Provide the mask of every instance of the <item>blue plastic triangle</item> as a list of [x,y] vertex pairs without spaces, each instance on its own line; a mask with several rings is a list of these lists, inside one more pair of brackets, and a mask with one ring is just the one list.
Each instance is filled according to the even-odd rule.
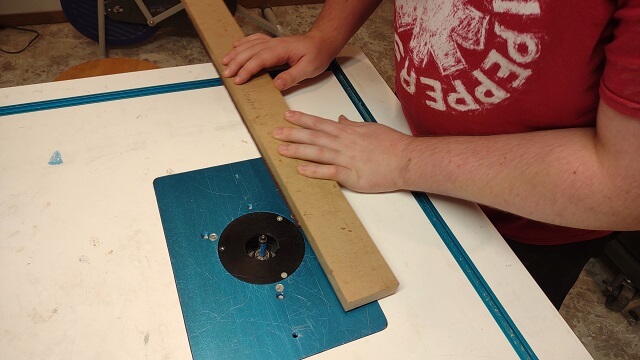
[[50,165],[59,165],[63,163],[63,161],[60,152],[56,150],[52,155],[48,163]]

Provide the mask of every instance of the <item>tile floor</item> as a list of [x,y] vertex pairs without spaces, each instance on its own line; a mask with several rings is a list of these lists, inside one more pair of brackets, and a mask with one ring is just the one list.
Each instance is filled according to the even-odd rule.
[[[560,311],[562,315],[595,359],[640,359],[640,326],[631,327],[621,314],[605,309],[603,291],[607,280],[613,280],[614,268],[605,260],[595,259],[589,263]],[[13,55],[0,52],[0,87],[8,87],[52,81],[60,72],[74,65],[99,58],[97,45],[81,35],[68,23],[28,26],[41,32],[41,37],[22,53]],[[162,67],[167,67],[207,62],[208,58],[195,32],[184,15],[179,14],[163,23],[158,33],[144,43],[129,47],[109,49],[109,56],[136,58],[151,61]],[[392,39],[393,1],[385,0],[371,18],[350,42],[361,48],[387,82],[393,89],[393,43]],[[291,34],[303,32],[311,26],[320,9],[318,5],[273,8],[285,31]],[[0,30],[0,48],[7,50],[18,50],[29,41],[30,35],[11,29]],[[257,31],[256,27],[242,19],[238,19],[246,33]]]

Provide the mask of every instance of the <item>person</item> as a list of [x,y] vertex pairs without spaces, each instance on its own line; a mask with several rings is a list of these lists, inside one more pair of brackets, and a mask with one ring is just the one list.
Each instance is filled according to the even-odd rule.
[[[445,195],[477,202],[558,309],[588,260],[602,251],[613,231],[640,230],[640,27],[640,0],[565,0],[466,0],[397,0],[395,6],[395,40],[396,93],[414,136],[405,135],[380,124],[353,122],[341,116],[337,122],[290,110],[283,116],[296,127],[278,127],[272,135],[283,142],[278,149],[281,155],[304,160],[297,170],[304,176],[334,180],[346,187],[359,192],[384,192],[405,189]],[[312,28],[306,34],[277,38],[255,34],[238,41],[222,61],[226,68],[223,74],[241,85],[263,68],[285,64],[291,67],[274,78],[274,86],[282,91],[322,72],[382,0],[327,0]]]

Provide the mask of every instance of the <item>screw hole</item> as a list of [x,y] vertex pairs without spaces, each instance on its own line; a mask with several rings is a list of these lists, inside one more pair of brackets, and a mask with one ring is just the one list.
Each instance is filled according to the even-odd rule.
[[298,338],[298,336],[299,336],[297,332],[293,332],[292,335],[293,338]]

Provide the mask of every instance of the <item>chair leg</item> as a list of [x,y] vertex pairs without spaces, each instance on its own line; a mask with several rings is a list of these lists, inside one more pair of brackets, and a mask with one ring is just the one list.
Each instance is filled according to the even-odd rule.
[[605,291],[606,300],[605,301],[605,306],[612,311],[620,312],[625,309],[630,302],[638,295],[638,291],[631,282],[630,280],[620,273],[616,278],[613,283],[608,286]]

